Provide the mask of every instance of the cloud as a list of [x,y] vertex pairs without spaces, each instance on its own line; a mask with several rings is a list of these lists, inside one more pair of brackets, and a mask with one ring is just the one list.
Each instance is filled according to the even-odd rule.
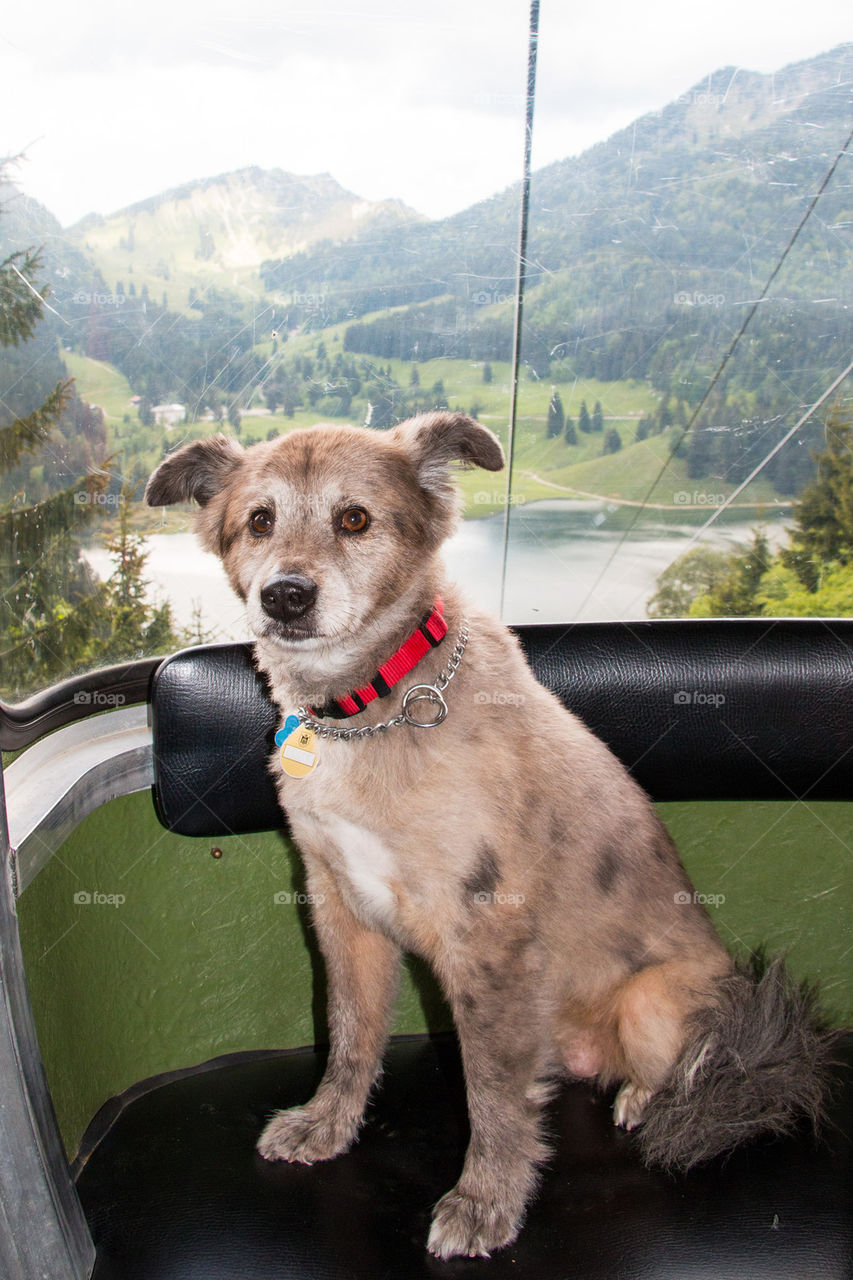
[[[5,15],[0,47],[0,154],[30,151],[21,182],[68,224],[91,209],[106,213],[185,181],[255,164],[301,173],[329,172],[349,189],[369,199],[396,196],[431,216],[451,213],[508,186],[520,173],[526,63],[527,3],[500,5],[491,0],[432,0],[428,9],[382,0],[363,5],[317,1],[309,7],[278,0],[252,0],[244,7],[158,0],[129,8],[98,0],[74,7],[48,0],[36,15],[22,5]],[[780,21],[768,0],[717,0],[714,6],[684,8],[682,0],[614,1],[606,6],[543,5],[534,158],[537,166],[575,153],[677,96],[719,66],[734,63],[766,71],[833,46],[849,32],[848,0],[815,0]]]

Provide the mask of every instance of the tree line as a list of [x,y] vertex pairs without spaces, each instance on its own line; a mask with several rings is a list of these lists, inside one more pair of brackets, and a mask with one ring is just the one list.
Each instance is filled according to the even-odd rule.
[[754,530],[749,544],[726,552],[699,545],[680,556],[663,572],[647,610],[649,617],[714,617],[765,616],[770,617],[853,616],[853,428],[850,417],[837,404],[821,425],[825,447],[814,456],[815,477],[803,490],[794,506],[793,524],[787,544],[773,552],[765,532],[759,527]]
[[79,399],[60,359],[55,337],[42,322],[50,286],[41,276],[42,260],[37,249],[17,250],[0,260],[0,347],[9,384],[0,405],[0,695],[13,700],[77,671],[169,650],[199,636],[174,627],[170,605],[151,606],[146,599],[144,538],[129,529],[129,491],[120,494],[118,530],[106,544],[116,568],[106,583],[98,580],[80,553],[79,535],[97,518],[111,478],[102,413]]
[[622,448],[622,438],[614,426],[605,431],[603,411],[600,401],[596,400],[591,415],[586,402],[582,399],[578,413],[577,426],[565,412],[559,391],[555,390],[551,396],[546,417],[546,438],[551,439],[561,437],[567,445],[573,446],[578,444],[579,440],[578,432],[584,435],[603,434],[602,454],[619,452]]

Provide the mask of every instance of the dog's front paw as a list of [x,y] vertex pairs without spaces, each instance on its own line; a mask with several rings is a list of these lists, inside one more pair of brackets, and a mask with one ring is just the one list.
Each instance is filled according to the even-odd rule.
[[456,1256],[489,1257],[492,1251],[512,1242],[517,1237],[521,1223],[521,1214],[514,1215],[495,1203],[485,1202],[457,1190],[453,1189],[440,1200],[435,1209],[427,1246],[431,1253],[443,1260]]
[[329,1159],[345,1151],[353,1141],[357,1126],[351,1125],[345,1126],[326,1115],[313,1112],[310,1105],[275,1113],[264,1129],[257,1143],[257,1149],[263,1158],[270,1161],[287,1161],[308,1164]]
[[615,1099],[613,1109],[614,1124],[627,1130],[632,1130],[642,1123],[646,1107],[652,1096],[652,1091],[629,1081],[622,1086]]

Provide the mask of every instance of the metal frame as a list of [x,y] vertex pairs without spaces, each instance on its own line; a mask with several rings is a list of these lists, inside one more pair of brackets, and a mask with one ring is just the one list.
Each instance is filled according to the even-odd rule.
[[76,825],[92,811],[113,798],[150,787],[153,783],[152,735],[147,720],[147,705],[123,708],[68,725],[31,746],[8,767],[5,774],[6,810],[8,815],[9,863],[13,890],[17,896],[29,885]]
[[152,677],[163,657],[155,657],[103,668],[62,681],[18,703],[11,704],[0,701],[0,750],[13,751],[28,747],[54,730],[79,720],[89,718],[97,712],[147,701]]

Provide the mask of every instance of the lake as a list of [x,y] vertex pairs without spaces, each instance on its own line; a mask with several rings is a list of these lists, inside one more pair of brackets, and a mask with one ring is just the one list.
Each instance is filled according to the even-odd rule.
[[[554,499],[514,507],[511,516],[504,618],[510,624],[643,619],[661,572],[685,550],[698,524],[664,522],[647,509],[627,535],[623,529],[633,513],[627,508],[614,509],[600,502]],[[151,582],[151,600],[170,599],[178,625],[190,625],[194,609],[201,609],[206,632],[215,640],[249,639],[242,605],[233,595],[217,557],[202,551],[191,533],[149,535],[146,574]],[[445,561],[452,576],[481,604],[497,613],[499,606],[504,517],[499,515],[464,521],[456,535],[445,545]],[[703,535],[703,544],[721,549],[749,539],[752,525],[740,521],[714,526]],[[100,577],[108,576],[112,567],[108,553],[100,546],[85,547],[84,553]],[[775,522],[762,525],[774,547],[784,540],[784,524]]]

